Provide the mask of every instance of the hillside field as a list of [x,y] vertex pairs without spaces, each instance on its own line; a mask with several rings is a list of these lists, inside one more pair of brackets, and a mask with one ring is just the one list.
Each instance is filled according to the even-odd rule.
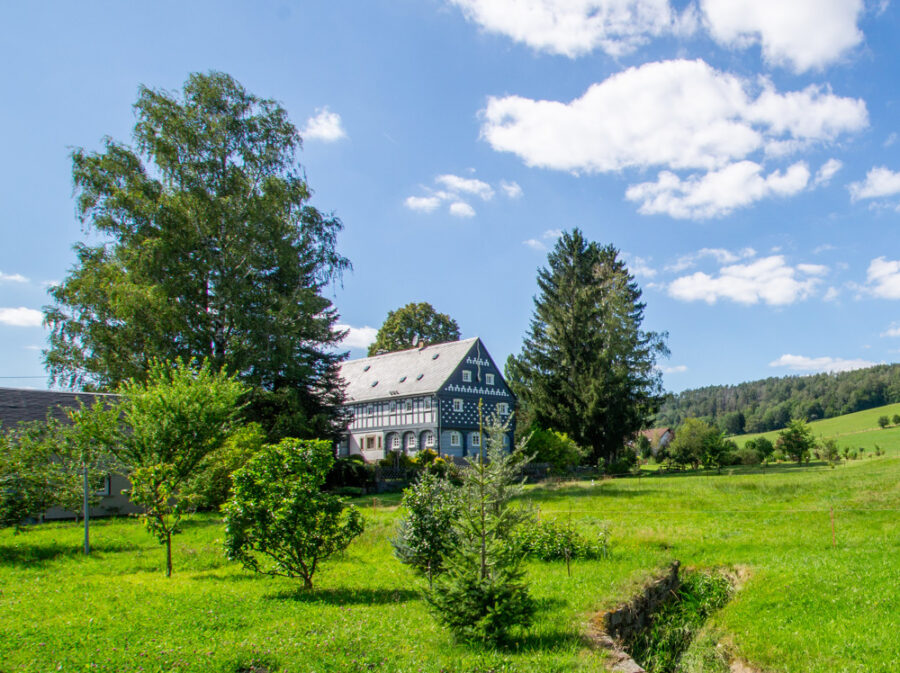
[[[175,543],[175,576],[167,581],[163,574],[163,551],[135,519],[103,520],[93,527],[94,555],[80,556],[80,529],[71,523],[41,525],[17,536],[10,530],[0,531],[0,671],[215,671],[225,673],[276,671],[383,671],[428,672],[597,671],[606,668],[584,638],[588,621],[597,611],[628,598],[638,583],[676,558],[689,567],[730,567],[746,574],[745,586],[707,625],[708,636],[696,642],[693,671],[722,671],[722,651],[770,672],[889,672],[900,670],[900,641],[895,628],[900,619],[900,454],[830,466],[781,466],[710,473],[688,473],[531,487],[526,499],[543,517],[572,518],[586,533],[608,525],[613,539],[611,559],[573,563],[570,578],[563,563],[529,562],[528,577],[541,609],[536,620],[508,650],[486,651],[455,644],[429,613],[417,590],[420,580],[393,558],[389,541],[398,515],[397,496],[356,501],[364,511],[368,530],[343,557],[324,566],[310,595],[299,589],[300,582],[254,575],[225,560],[222,551],[223,526],[215,515],[195,516]],[[836,546],[832,547],[831,507],[836,519]]]
[[[818,438],[835,438],[842,449],[845,445],[853,449],[864,447],[867,451],[873,449],[876,443],[885,450],[900,454],[900,426],[889,425],[883,429],[878,426],[878,417],[887,415],[890,419],[895,414],[900,414],[900,403],[875,408],[809,423],[814,435]],[[748,440],[761,436],[768,437],[774,444],[781,430],[763,433],[742,435],[731,437],[739,446],[743,446]]]

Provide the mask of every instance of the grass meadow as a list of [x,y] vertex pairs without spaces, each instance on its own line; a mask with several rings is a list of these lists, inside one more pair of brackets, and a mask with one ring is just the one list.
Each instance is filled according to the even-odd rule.
[[[900,665],[900,450],[843,464],[751,468],[530,486],[526,499],[542,517],[570,519],[587,532],[608,525],[614,546],[609,560],[572,562],[570,577],[564,563],[528,563],[528,578],[540,608],[536,621],[506,650],[483,650],[456,644],[431,616],[419,594],[420,580],[393,558],[389,540],[398,515],[398,496],[356,500],[365,514],[367,530],[343,556],[321,567],[313,593],[303,593],[300,582],[252,575],[222,556],[223,525],[216,515],[195,515],[174,544],[174,577],[164,578],[164,552],[134,519],[96,521],[92,531],[95,552],[89,557],[80,556],[81,530],[72,523],[44,524],[19,535],[0,530],[0,671],[204,671],[228,673],[273,671],[386,671],[423,672],[603,671],[603,655],[592,650],[584,636],[591,616],[630,596],[636,585],[675,558],[687,567],[726,567],[739,570],[743,580],[732,601],[712,618],[690,659],[689,671],[723,671],[721,660],[736,656],[765,672],[894,672]],[[899,436],[900,430],[872,431],[876,437]],[[830,511],[836,516],[833,543]]]

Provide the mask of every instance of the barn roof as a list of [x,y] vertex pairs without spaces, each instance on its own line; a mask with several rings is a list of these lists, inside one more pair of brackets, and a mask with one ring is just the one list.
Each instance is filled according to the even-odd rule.
[[[346,396],[347,402],[358,402],[387,398],[426,394],[438,392],[479,338],[475,337],[464,340],[433,345],[343,362],[339,373],[347,384]],[[486,349],[481,345],[482,350],[486,355]]]

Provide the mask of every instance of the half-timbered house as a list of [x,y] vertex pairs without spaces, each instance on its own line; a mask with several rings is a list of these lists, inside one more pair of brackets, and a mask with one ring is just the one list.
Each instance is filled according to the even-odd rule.
[[367,461],[383,458],[390,451],[412,454],[429,447],[444,456],[464,457],[479,453],[481,442],[479,427],[479,399],[484,424],[494,415],[510,423],[504,439],[505,445],[511,447],[513,443],[515,398],[481,340],[477,338],[432,345],[345,362],[341,368],[341,376],[346,383],[346,406],[350,419],[347,430],[338,447],[338,455],[360,454]]

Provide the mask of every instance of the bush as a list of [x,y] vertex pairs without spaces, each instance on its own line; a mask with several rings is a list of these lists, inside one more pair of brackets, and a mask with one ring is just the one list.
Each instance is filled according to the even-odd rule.
[[630,473],[637,464],[637,454],[631,449],[627,447],[614,460],[610,462],[604,467],[604,471],[608,474],[617,475]]
[[402,563],[409,565],[418,572],[427,576],[431,585],[434,576],[443,570],[443,558],[459,540],[453,524],[459,514],[460,498],[458,490],[444,477],[428,469],[413,485],[405,490],[401,503],[405,511],[398,523],[395,537],[391,540],[395,555]]
[[820,447],[820,454],[824,460],[833,465],[840,462],[840,451],[837,442],[834,438],[830,438],[823,441]]
[[373,480],[373,474],[360,458],[350,456],[335,460],[325,479],[325,487],[329,490],[335,490],[348,488],[365,489]]
[[545,561],[571,559],[597,559],[609,557],[609,531],[605,528],[601,529],[595,538],[589,538],[583,535],[569,523],[564,524],[549,520],[542,520],[520,530],[519,539],[523,553]]
[[577,444],[564,433],[542,429],[536,426],[532,426],[532,430],[525,445],[525,450],[534,462],[550,464],[555,472],[563,472],[572,467],[578,466],[586,454]]
[[357,508],[347,506],[335,495],[322,491],[326,476],[334,461],[332,445],[329,441],[285,439],[276,445],[267,445],[242,468],[233,474],[234,492],[226,507],[225,549],[228,559],[239,561],[247,568],[261,573],[289,577],[303,577],[305,589],[312,589],[312,578],[320,562],[345,549],[353,539],[363,532],[363,520]]
[[886,415],[882,415],[877,419],[878,424],[881,428],[885,428],[890,424],[890,420],[888,416]]
[[748,445],[746,445],[735,453],[735,457],[739,462],[739,464],[750,466],[760,465],[761,461],[761,457],[755,446],[750,446],[748,441]]

